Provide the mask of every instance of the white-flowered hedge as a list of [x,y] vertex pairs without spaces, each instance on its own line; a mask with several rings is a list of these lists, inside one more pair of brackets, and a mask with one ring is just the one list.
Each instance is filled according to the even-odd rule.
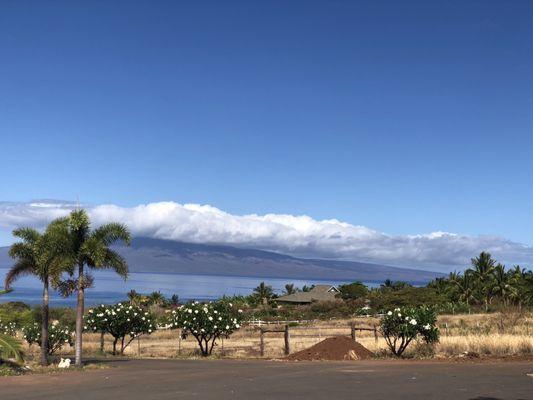
[[401,356],[408,346],[412,341],[418,339],[430,344],[438,342],[439,338],[439,331],[435,324],[437,319],[435,311],[431,308],[425,307],[419,307],[417,308],[397,308],[392,311],[388,311],[382,318],[380,322],[381,331],[386,341],[388,346],[394,355]]
[[193,302],[182,306],[170,313],[168,321],[168,327],[175,329],[182,329],[182,336],[192,335],[197,341],[202,355],[206,356],[211,354],[217,340],[221,337],[227,337],[242,326],[243,318],[242,310],[225,300],[205,303]]
[[120,354],[123,354],[128,345],[136,338],[144,334],[150,334],[157,329],[152,314],[140,307],[132,305],[128,303],[119,303],[115,305],[101,305],[95,308],[89,310],[85,318],[85,323],[84,327],[85,331],[94,332],[101,332],[110,334],[114,338],[113,345],[113,354],[117,354],[117,345],[120,340]]

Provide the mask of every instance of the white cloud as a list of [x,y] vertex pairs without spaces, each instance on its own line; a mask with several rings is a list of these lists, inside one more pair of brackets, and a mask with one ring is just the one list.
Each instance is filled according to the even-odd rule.
[[[347,259],[413,267],[446,270],[465,267],[471,257],[483,250],[489,251],[500,260],[509,264],[519,263],[525,265],[533,265],[533,248],[495,236],[469,236],[443,232],[413,235],[388,235],[363,226],[354,225],[333,219],[320,221],[307,216],[298,216],[281,214],[251,215],[232,215],[209,205],[187,204],[182,205],[174,202],[160,202],[132,207],[121,207],[113,205],[86,206],[95,225],[116,221],[126,223],[134,235],[198,243],[223,244],[264,249],[306,257]],[[0,203],[0,228],[7,230],[23,225],[41,227],[54,218],[65,215],[77,205],[71,202],[42,200],[29,203]]]

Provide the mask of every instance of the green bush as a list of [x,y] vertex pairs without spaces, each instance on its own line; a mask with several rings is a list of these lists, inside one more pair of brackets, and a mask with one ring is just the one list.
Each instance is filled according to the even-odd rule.
[[369,292],[368,288],[362,283],[358,281],[352,283],[338,286],[340,292],[338,296],[344,300],[355,300],[361,298],[363,298],[367,296]]
[[439,338],[439,331],[436,325],[436,314],[433,309],[425,307],[417,308],[397,308],[392,311],[388,311],[381,319],[380,323],[381,331],[389,348],[395,356],[400,357],[412,341],[416,339],[420,339],[429,345],[438,342]]

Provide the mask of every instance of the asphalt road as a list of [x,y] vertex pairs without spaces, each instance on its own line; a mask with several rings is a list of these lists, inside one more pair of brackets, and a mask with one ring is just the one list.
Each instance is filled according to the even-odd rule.
[[106,369],[11,377],[0,377],[0,400],[60,399],[99,400],[221,399],[381,399],[451,399],[455,400],[470,399],[484,400],[507,399],[533,399],[533,376],[533,364],[526,362],[468,363],[385,361],[381,360],[342,362],[287,362],[256,360],[130,360],[126,361],[112,361]]

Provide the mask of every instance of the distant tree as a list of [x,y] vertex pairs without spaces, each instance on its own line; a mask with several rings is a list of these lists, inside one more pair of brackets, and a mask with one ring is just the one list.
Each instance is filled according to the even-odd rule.
[[165,304],[166,303],[166,299],[165,298],[160,291],[155,291],[148,295],[148,303],[156,306],[161,306]]
[[309,286],[305,285],[302,288],[303,293],[304,292],[310,292],[315,286],[314,284]]
[[389,288],[392,289],[393,285],[393,281],[387,278],[380,286],[380,288],[385,289]]
[[142,301],[142,297],[135,289],[131,289],[127,294],[129,301],[132,305],[140,305]]
[[389,279],[386,279],[383,284],[380,285],[380,290],[385,291],[390,290],[395,291],[404,289],[408,287],[412,287],[413,286],[408,283],[403,281],[393,281]]
[[268,301],[272,299],[274,295],[273,289],[270,285],[266,285],[265,282],[261,282],[254,290],[254,295],[258,298],[260,303],[264,305],[268,304]]
[[501,300],[504,305],[508,305],[509,302],[513,295],[518,289],[513,285],[512,274],[510,274],[505,271],[505,267],[501,264],[497,264],[493,272],[494,277],[491,289],[494,296],[498,296]]
[[484,300],[485,306],[485,310],[487,311],[493,295],[493,281],[494,277],[493,275],[496,265],[496,261],[492,258],[490,253],[486,252],[481,252],[479,256],[471,259],[471,264],[472,268],[467,270],[467,272],[472,274],[476,281],[478,290],[481,294]]
[[284,293],[287,295],[290,295],[295,293],[299,290],[293,285],[295,284],[291,283],[290,284],[286,284],[285,287]]
[[367,287],[362,283],[358,281],[352,283],[338,286],[340,292],[339,295],[343,300],[353,300],[365,297],[368,295],[369,291]]
[[453,282],[457,287],[459,291],[459,298],[463,301],[469,306],[476,300],[475,293],[475,284],[473,279],[472,274],[467,271],[464,274],[455,276]]
[[173,294],[170,298],[169,303],[172,306],[178,306],[179,304],[179,296],[177,294]]

